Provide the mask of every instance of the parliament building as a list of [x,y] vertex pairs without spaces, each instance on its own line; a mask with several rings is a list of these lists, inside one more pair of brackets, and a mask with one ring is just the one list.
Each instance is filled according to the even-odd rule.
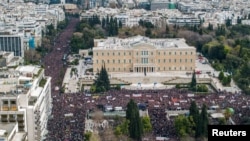
[[125,72],[148,73],[155,72],[180,71],[184,71],[189,72],[195,70],[196,48],[192,46],[187,45],[184,38],[171,38],[165,39],[161,38],[153,39],[146,37],[138,35],[130,38],[123,39],[116,37],[109,37],[106,39],[94,39],[93,56],[93,70],[95,74],[100,71],[101,67],[105,64],[106,69],[109,73],[118,72],[120,73]]

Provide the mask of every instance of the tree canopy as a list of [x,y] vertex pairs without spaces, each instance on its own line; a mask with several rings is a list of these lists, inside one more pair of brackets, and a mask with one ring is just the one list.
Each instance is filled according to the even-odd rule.
[[94,83],[95,91],[93,92],[101,92],[108,91],[110,88],[110,82],[108,74],[106,70],[105,66],[104,64],[101,68],[100,72],[97,79],[96,79]]
[[141,118],[139,116],[139,112],[137,104],[131,99],[127,105],[126,115],[126,119],[129,120],[129,127],[128,125],[129,132],[129,136],[134,139],[140,141],[142,138],[143,130]]

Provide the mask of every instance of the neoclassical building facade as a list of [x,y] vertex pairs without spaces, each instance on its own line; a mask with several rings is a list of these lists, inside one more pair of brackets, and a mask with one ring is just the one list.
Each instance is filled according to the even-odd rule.
[[126,72],[147,73],[156,72],[179,71],[187,71],[189,72],[195,70],[196,48],[191,46],[188,46],[183,38],[159,39],[151,39],[147,37],[142,36],[138,36],[140,35],[124,39],[116,37],[109,37],[106,39],[94,39],[93,56],[93,69],[94,73],[98,72],[105,63],[106,70],[110,73],[115,72]]

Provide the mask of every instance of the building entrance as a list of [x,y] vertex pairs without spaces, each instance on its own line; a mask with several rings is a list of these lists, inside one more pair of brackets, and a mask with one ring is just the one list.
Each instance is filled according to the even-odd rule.
[[155,72],[155,67],[134,67],[134,72],[141,73]]

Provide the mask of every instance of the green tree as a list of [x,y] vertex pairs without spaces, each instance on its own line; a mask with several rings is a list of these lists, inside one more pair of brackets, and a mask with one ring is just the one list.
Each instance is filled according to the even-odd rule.
[[208,30],[212,31],[213,29],[213,25],[210,23],[209,22],[208,29]]
[[147,37],[151,37],[152,36],[152,32],[150,28],[147,28],[145,32],[145,36]]
[[196,81],[196,76],[195,71],[193,71],[192,78],[190,85],[190,89],[194,90],[196,87],[197,82]]
[[203,35],[203,31],[201,27],[199,30],[199,34],[202,35]]
[[85,139],[83,140],[86,141],[90,141],[90,140],[92,133],[90,132],[88,132],[84,134]]
[[114,30],[114,35],[118,35],[119,26],[118,23],[117,18],[115,18],[113,24],[114,22],[114,28],[113,26]]
[[199,118],[198,123],[196,127],[196,129],[195,136],[198,137],[207,137],[208,135],[208,131],[207,127],[208,123],[208,117],[207,108],[205,104],[203,104],[201,112]]
[[232,113],[230,109],[230,108],[226,108],[224,112],[225,119],[227,122],[232,115]]
[[223,44],[219,44],[221,45],[215,45],[217,46],[210,47],[208,54],[210,59],[217,59],[221,61],[226,58],[227,53]]
[[198,31],[197,25],[194,25],[193,27],[193,31],[196,32]]
[[225,77],[223,72],[221,71],[219,74],[218,78],[221,82],[224,78]]
[[194,126],[194,124],[192,120],[192,117],[185,117],[184,115],[180,115],[176,117],[174,121],[174,126],[179,137],[184,137],[190,134],[192,134],[193,130],[192,130]]
[[106,91],[110,89],[110,82],[107,71],[106,70],[106,69],[104,64],[101,68],[101,70],[99,74],[97,79],[95,80],[94,84],[96,88],[96,92],[102,92]]
[[226,25],[227,27],[232,25],[232,20],[228,18],[226,21]]
[[118,125],[115,129],[114,133],[117,137],[118,136],[122,135],[121,127],[119,126]]
[[106,21],[104,17],[103,16],[102,20],[101,24],[102,22],[102,28],[105,28]]
[[134,139],[140,141],[142,137],[143,132],[142,123],[142,122],[139,116],[139,111],[137,106],[135,102],[131,99],[127,105],[126,115],[126,119],[129,120],[129,126],[128,128],[129,132],[129,136]]
[[51,24],[47,26],[47,32],[46,32],[48,36],[54,36],[56,33],[56,31],[53,24]]
[[168,33],[169,35],[170,31],[168,24],[166,24],[166,26],[165,31],[167,35]]
[[225,118],[219,118],[218,121],[219,123],[217,124],[221,125],[225,125],[226,123],[226,122]]
[[208,92],[208,89],[206,85],[202,84],[200,85],[198,85],[197,88],[197,92]]
[[202,126],[202,132],[204,137],[207,137],[208,135],[208,131],[207,126],[209,123],[208,119],[207,106],[204,104],[203,104],[201,112]]
[[195,101],[192,101],[189,109],[189,114],[190,112],[189,116],[192,117],[195,124],[196,126],[198,124],[199,114],[199,110],[197,106]]
[[138,23],[139,23],[140,26],[144,26],[144,22],[141,18]]
[[241,18],[238,16],[237,19],[237,24],[241,24],[242,22]]
[[119,28],[122,28],[122,23],[120,19],[119,22]]
[[143,131],[144,133],[148,133],[148,132],[152,131],[152,126],[150,121],[150,117],[148,116],[144,116],[143,118],[142,116],[142,121]]
[[116,127],[114,132],[116,136],[125,135],[129,135],[128,127],[129,125],[129,120],[125,119],[127,120],[124,120],[121,124]]

